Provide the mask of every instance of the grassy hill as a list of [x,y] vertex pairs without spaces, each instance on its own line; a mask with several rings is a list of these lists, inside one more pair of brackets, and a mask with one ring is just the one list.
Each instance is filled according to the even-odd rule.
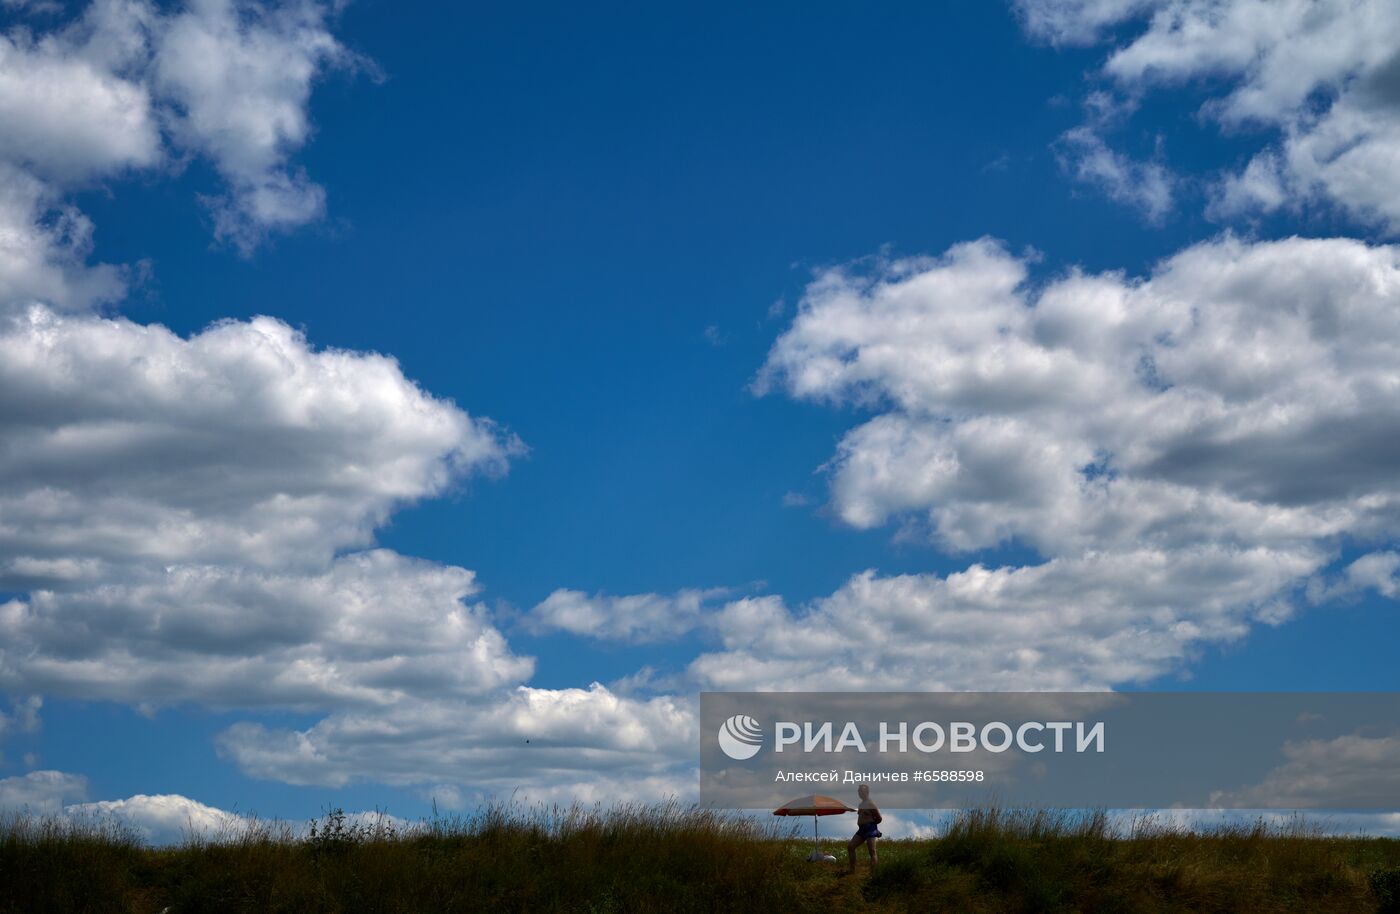
[[[425,912],[434,911],[529,912],[1096,912],[1400,912],[1400,841],[1327,837],[1299,823],[1283,828],[1261,825],[1194,833],[1149,824],[1119,834],[1105,817],[981,810],[965,813],[938,839],[882,842],[880,867],[872,875],[863,859],[855,876],[844,875],[845,867],[805,862],[811,842],[782,822],[762,823],[741,816],[665,804],[604,809],[489,807],[470,817],[440,819],[409,829],[357,824],[335,811],[315,824],[314,834],[299,836],[276,822],[172,848],[150,848],[117,823],[13,817],[0,830],[0,912]],[[834,840],[828,850],[845,853]]]

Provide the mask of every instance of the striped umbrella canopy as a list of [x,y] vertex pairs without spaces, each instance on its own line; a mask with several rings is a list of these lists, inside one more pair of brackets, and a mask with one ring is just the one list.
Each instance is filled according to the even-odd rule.
[[814,851],[807,859],[811,861],[827,860],[831,859],[820,851],[817,827],[818,817],[841,814],[856,811],[839,800],[823,795],[808,795],[789,801],[773,811],[773,815],[786,816],[812,816],[814,827]]
[[856,811],[838,799],[822,795],[807,795],[789,801],[773,811],[773,815],[786,816],[824,816],[841,814]]

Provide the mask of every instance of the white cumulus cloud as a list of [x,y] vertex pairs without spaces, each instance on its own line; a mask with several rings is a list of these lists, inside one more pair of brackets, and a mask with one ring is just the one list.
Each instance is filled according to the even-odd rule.
[[1234,134],[1260,131],[1261,147],[1237,173],[1226,175],[1215,189],[1210,212],[1221,218],[1288,207],[1296,210],[1311,204],[1333,207],[1393,235],[1400,230],[1400,179],[1395,164],[1400,158],[1400,7],[1388,0],[1093,0],[1017,0],[1016,7],[1031,35],[1062,43],[1087,43],[1103,37],[1107,26],[1118,26],[1130,37],[1107,54],[1102,73],[1126,99],[1157,90],[1199,90],[1207,94],[1200,113]]
[[1059,45],[1079,45],[1092,43],[1102,37],[1104,30],[1132,16],[1153,8],[1161,0],[1014,0],[1013,5],[1027,31],[1034,37]]
[[83,776],[50,770],[37,770],[23,775],[0,779],[0,811],[25,811],[38,815],[52,815],[60,813],[69,802],[87,798],[88,780]]
[[[43,249],[53,231],[42,219],[68,188],[137,169],[149,169],[190,156],[206,157],[225,182],[226,191],[207,200],[215,220],[215,235],[248,253],[269,233],[303,225],[324,215],[326,192],[290,160],[313,133],[308,108],[313,82],[330,68],[359,66],[361,61],[330,34],[331,7],[311,0],[267,4],[242,0],[194,0],[172,9],[141,0],[95,0],[70,19],[55,19],[46,30],[15,29],[0,40],[0,161],[10,173],[0,170],[0,296],[5,292],[5,247]],[[63,257],[37,257],[37,263],[63,266]],[[91,232],[71,211],[63,218]],[[58,244],[56,255],[74,246]]]
[[556,590],[527,613],[523,620],[527,629],[537,633],[559,631],[600,639],[612,639],[642,643],[676,638],[702,625],[708,614],[729,591],[723,588],[687,589],[668,595],[649,593],[627,595],[587,594],[581,591],[560,588]]
[[[211,204],[219,236],[247,252],[268,233],[307,223],[323,213],[325,194],[293,161],[314,130],[309,108],[312,87],[329,69],[365,65],[332,35],[334,5],[314,2],[96,0],[68,15],[36,19],[0,39],[0,329],[0,593],[0,688],[17,695],[123,701],[149,709],[177,701],[229,708],[293,708],[326,716],[304,733],[235,725],[219,743],[250,774],[300,783],[345,783],[350,779],[539,788],[609,777],[674,787],[694,715],[684,699],[619,696],[606,689],[528,689],[534,661],[512,651],[483,604],[474,572],[375,548],[375,532],[401,507],[439,495],[472,474],[500,474],[524,447],[512,435],[415,385],[391,356],[315,348],[301,332],[272,317],[218,322],[188,337],[101,311],[120,304],[131,276],[122,266],[89,263],[95,226],[69,202],[72,191],[140,171],[159,174],[194,158],[209,161],[226,187]],[[619,612],[590,633],[641,640],[673,636],[694,623],[709,592],[662,598],[612,598]],[[228,815],[177,796],[144,796],[91,804],[85,811],[118,814],[161,836],[187,820],[220,827]],[[584,616],[557,612],[566,596],[557,594],[540,613],[541,624],[576,630]],[[8,785],[9,797],[53,786],[37,775]],[[7,730],[26,726],[22,703],[3,718]]]
[[1061,138],[1058,149],[1061,164],[1077,180],[1095,187],[1111,199],[1139,210],[1150,223],[1158,224],[1164,221],[1174,205],[1174,188],[1179,180],[1160,161],[1137,161],[1108,145],[1094,126],[1083,125],[1067,131]]
[[122,319],[64,316],[38,306],[0,320],[0,581],[13,590],[112,580],[115,566],[237,562],[272,568],[317,565],[342,548],[367,545],[375,528],[399,505],[439,493],[464,472],[500,472],[520,444],[490,424],[421,391],[389,356],[313,348],[300,333],[272,318],[219,323],[189,338]]
[[0,34],[0,121],[6,128],[0,135],[0,157],[27,167],[43,177],[61,180],[77,180],[130,167],[143,167],[157,163],[161,154],[161,141],[151,95],[141,82],[125,78],[109,64],[95,46],[85,24],[32,41],[20,33],[7,37]]
[[466,786],[475,791],[507,796],[518,788],[573,793],[599,789],[599,784],[629,782],[693,790],[697,711],[692,699],[672,695],[641,699],[622,696],[595,682],[589,688],[540,689],[521,686],[475,700],[450,700],[433,697],[402,700],[386,711],[333,713],[307,730],[272,729],[253,721],[235,724],[219,735],[219,750],[252,776],[299,784],[341,785],[361,779],[400,785],[444,784]]
[[178,566],[141,583],[109,584],[69,591],[42,590],[0,606],[0,685],[150,705],[187,701],[227,707],[273,706],[312,709],[343,706],[388,707],[406,695],[468,696],[529,677],[533,661],[514,655],[481,606],[463,602],[476,590],[471,571],[406,558],[384,549],[337,558],[324,572],[269,573],[240,567]]
[[41,302],[64,311],[82,311],[120,299],[126,291],[125,270],[113,265],[90,265],[88,261],[94,227],[91,221],[75,208],[64,203],[54,189],[25,170],[0,160],[0,317],[20,306]]
[[[88,801],[88,778],[80,775],[46,769],[0,780],[0,820],[16,814],[22,823],[44,823],[61,828],[67,826],[80,833],[93,825],[106,828],[114,824],[129,830],[140,840],[153,845],[183,844],[188,841],[213,842],[236,840],[248,834],[263,835],[275,839],[293,839],[307,836],[308,823],[288,823],[224,810],[178,794],[139,794],[121,799]],[[347,824],[372,828],[389,826],[397,831],[412,830],[417,824],[380,812],[359,812],[346,815]]]
[[27,594],[0,605],[0,683],[11,689],[154,704],[190,699],[218,705],[308,707],[390,703],[403,693],[466,694],[516,682],[530,675],[531,662],[512,653],[481,607],[465,602],[478,590],[472,572],[380,551],[344,552],[372,545],[374,531],[397,506],[440,493],[467,472],[501,472],[520,443],[451,403],[427,395],[384,355],[313,349],[299,332],[272,318],[220,323],[190,338],[117,318],[64,316],[38,306],[0,321],[0,588]]
[[1080,688],[1139,681],[1179,669],[1203,644],[1239,638],[1256,622],[1278,622],[1294,612],[1304,588],[1336,558],[1343,539],[1386,543],[1400,532],[1400,487],[1393,472],[1399,434],[1400,250],[1342,239],[1247,243],[1226,236],[1182,251],[1143,278],[1073,272],[1033,286],[1026,261],[985,240],[956,246],[943,256],[885,263],[869,271],[834,269],[816,278],[758,378],[759,390],[783,389],[794,397],[860,407],[876,414],[844,435],[829,466],[832,508],[846,523],[863,528],[893,522],[953,555],[1017,543],[1039,553],[1039,562],[937,575],[857,575],[836,593],[799,608],[772,597],[735,601],[716,622],[725,649],[697,658],[690,670],[701,682],[721,687],[892,688]]
[[134,830],[141,839],[152,844],[178,844],[190,839],[216,839],[222,836],[233,836],[245,830],[252,822],[247,818],[180,795],[169,794],[153,795],[139,794],[128,798],[72,804],[63,809],[64,816],[77,821],[115,820]]
[[288,156],[306,142],[311,130],[307,107],[313,80],[328,67],[350,65],[355,58],[328,31],[328,7],[312,0],[298,0],[277,6],[263,6],[236,0],[191,0],[187,8],[164,21],[155,50],[153,86],[162,98],[170,99],[172,133],[181,145],[207,154],[230,185],[228,197],[212,201],[217,235],[249,250],[266,231],[298,226],[322,216],[325,205],[325,192],[300,170],[287,167]]

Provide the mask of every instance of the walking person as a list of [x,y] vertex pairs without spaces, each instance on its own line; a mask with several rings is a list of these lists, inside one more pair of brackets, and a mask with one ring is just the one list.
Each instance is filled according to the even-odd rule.
[[863,843],[867,846],[872,871],[878,863],[877,848],[877,841],[882,835],[878,828],[882,818],[879,809],[871,799],[869,784],[860,784],[857,789],[861,800],[858,809],[858,829],[847,845],[849,873],[855,873],[856,849]]

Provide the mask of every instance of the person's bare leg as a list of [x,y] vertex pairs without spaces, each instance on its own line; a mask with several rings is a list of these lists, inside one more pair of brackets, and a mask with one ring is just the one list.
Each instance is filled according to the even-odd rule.
[[854,874],[856,867],[856,849],[864,839],[858,836],[852,838],[848,843],[847,849],[848,855],[849,872]]
[[[866,841],[872,872],[875,868],[878,862],[878,858],[876,845],[878,839],[871,837]],[[851,856],[854,857],[854,851]]]

